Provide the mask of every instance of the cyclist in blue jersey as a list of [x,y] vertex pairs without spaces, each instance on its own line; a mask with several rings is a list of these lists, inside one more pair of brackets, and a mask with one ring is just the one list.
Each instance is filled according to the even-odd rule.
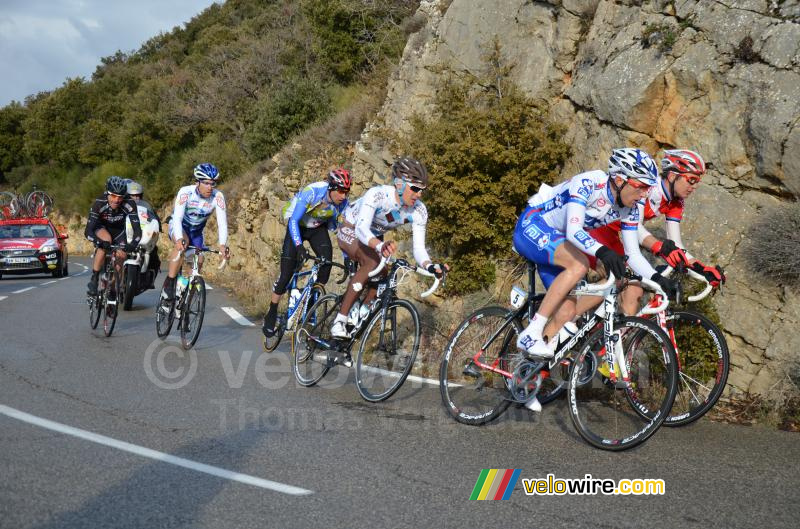
[[[329,172],[327,180],[313,183],[305,187],[299,192],[283,207],[282,214],[288,225],[281,254],[280,275],[274,284],[269,308],[264,318],[262,330],[267,338],[275,336],[278,304],[295,270],[305,259],[308,254],[302,242],[307,240],[318,257],[329,260],[332,258],[332,245],[327,230],[335,231],[338,225],[338,217],[348,205],[347,197],[350,191],[352,183],[350,173],[342,167]],[[326,284],[330,274],[331,266],[320,267],[317,279],[319,283]]]
[[537,264],[539,274],[547,291],[536,314],[518,338],[517,345],[528,357],[552,358],[555,354],[546,343],[544,336],[552,337],[566,321],[596,304],[590,296],[579,300],[567,297],[569,292],[589,270],[588,256],[596,256],[617,279],[623,278],[626,265],[625,257],[596,241],[584,228],[592,229],[617,221],[621,222],[623,243],[628,263],[637,274],[655,281],[669,294],[674,292],[674,283],[656,272],[640,253],[637,232],[643,216],[644,200],[651,187],[657,182],[658,172],[654,161],[646,152],[633,148],[614,149],[609,160],[609,173],[598,170],[581,173],[554,187],[545,186],[528,200],[528,205],[519,218],[513,234],[514,248],[522,255]]
[[203,231],[210,214],[215,213],[218,226],[218,239],[220,252],[228,259],[229,251],[226,245],[228,236],[226,206],[224,194],[215,188],[219,179],[219,170],[211,163],[202,163],[193,169],[196,184],[183,187],[179,190],[175,200],[173,214],[169,223],[168,234],[174,245],[169,262],[168,275],[164,283],[164,296],[171,300],[175,294],[175,281],[183,262],[183,250],[190,245],[201,248],[205,247]]

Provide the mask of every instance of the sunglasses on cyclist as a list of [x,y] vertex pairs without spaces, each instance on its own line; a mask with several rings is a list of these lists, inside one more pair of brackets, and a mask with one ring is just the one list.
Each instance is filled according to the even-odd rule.
[[412,192],[416,193],[420,193],[426,189],[425,187],[421,187],[413,185],[409,185],[410,188]]
[[123,195],[116,194],[108,192],[110,193],[107,194],[109,199],[116,199],[114,200],[122,199],[123,197]]
[[201,184],[207,185],[211,187],[216,187],[216,182],[212,180],[198,180],[198,183]]
[[628,179],[628,184],[632,187],[638,190],[642,190],[649,189],[651,186],[643,182],[641,182],[635,179]]
[[686,180],[688,184],[693,186],[698,184],[701,180],[701,177],[697,175],[686,173],[679,173],[681,177],[682,177]]

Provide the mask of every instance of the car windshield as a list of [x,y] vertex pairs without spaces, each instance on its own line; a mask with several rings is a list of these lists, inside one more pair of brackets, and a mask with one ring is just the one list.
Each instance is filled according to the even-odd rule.
[[0,226],[0,239],[31,238],[49,238],[54,237],[53,231],[49,225],[29,224],[31,225],[8,225]]

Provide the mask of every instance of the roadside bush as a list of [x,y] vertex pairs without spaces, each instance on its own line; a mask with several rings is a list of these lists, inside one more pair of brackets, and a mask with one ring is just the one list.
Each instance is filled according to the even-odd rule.
[[763,211],[755,222],[748,228],[742,243],[742,255],[750,271],[756,276],[776,286],[783,286],[800,292],[800,202],[793,202],[777,208]]
[[412,133],[392,140],[399,152],[415,156],[426,164],[432,177],[430,190],[422,197],[429,211],[428,238],[437,255],[444,256],[454,265],[448,281],[448,290],[453,293],[473,292],[494,282],[495,262],[510,257],[512,231],[529,195],[533,194],[541,184],[555,182],[571,148],[563,141],[564,127],[548,120],[546,106],[535,102],[514,85],[510,77],[513,66],[504,64],[499,44],[495,42],[485,57],[485,70],[477,74],[448,72],[434,100],[435,112],[433,116],[416,115],[411,119]]

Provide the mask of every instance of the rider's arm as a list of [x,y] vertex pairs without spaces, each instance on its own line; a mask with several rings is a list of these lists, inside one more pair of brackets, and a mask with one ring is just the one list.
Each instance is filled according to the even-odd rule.
[[380,200],[380,193],[385,192],[379,187],[374,187],[367,191],[361,199],[361,205],[355,223],[355,229],[356,235],[360,242],[373,248],[380,244],[380,240],[371,232],[371,226],[376,212],[377,204]]
[[227,221],[226,204],[224,196],[221,192],[217,192],[214,201],[216,218],[218,226],[218,241],[220,246],[226,245],[228,236],[228,228]]
[[186,203],[188,202],[191,192],[181,189],[176,197],[174,204],[174,208],[172,218],[172,227],[174,234],[174,238],[179,241],[183,238],[183,230],[182,223],[185,211]]
[[415,261],[423,268],[425,268],[432,263],[425,244],[426,232],[426,226],[428,217],[426,207],[418,200],[412,216],[413,220],[412,225],[412,248]]
[[578,197],[571,196],[566,207],[566,213],[567,223],[565,232],[567,239],[578,249],[590,255],[595,255],[597,251],[603,246],[593,238],[583,229],[586,211],[586,203]]
[[639,248],[639,241],[637,233],[641,225],[641,220],[644,215],[644,204],[640,201],[630,208],[627,216],[622,218],[621,223],[621,235],[625,253],[628,257],[627,265],[637,274],[645,278],[651,278],[656,272],[642,254]]
[[302,239],[300,233],[300,228],[299,223],[309,206],[311,200],[313,200],[314,192],[310,186],[308,186],[297,194],[295,200],[294,208],[291,215],[287,221],[289,233],[295,246],[298,246],[302,244]]
[[96,242],[95,232],[98,227],[99,215],[99,211],[102,204],[100,200],[96,199],[90,209],[88,220],[85,231],[85,237],[92,242]]

